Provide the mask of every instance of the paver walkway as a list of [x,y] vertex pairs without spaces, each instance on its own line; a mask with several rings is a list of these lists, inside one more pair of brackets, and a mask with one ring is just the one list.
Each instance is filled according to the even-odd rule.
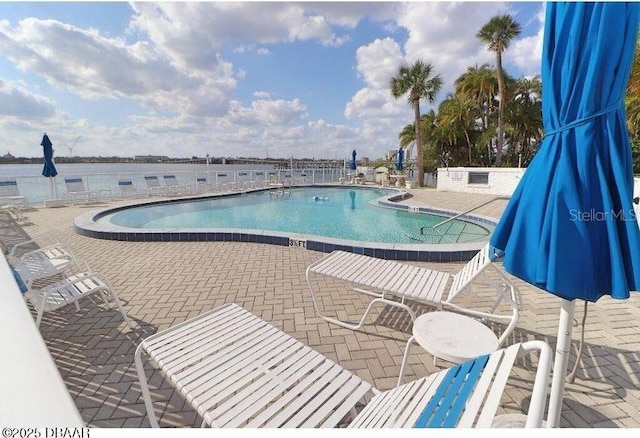
[[[142,338],[227,302],[236,302],[338,362],[384,391],[395,385],[406,341],[410,335],[410,321],[407,315],[396,310],[379,307],[363,330],[356,332],[330,325],[315,316],[305,279],[305,268],[325,254],[304,249],[249,243],[219,242],[124,242],[99,240],[78,236],[73,229],[73,219],[80,214],[107,204],[34,210],[26,213],[33,224],[19,227],[0,214],[0,237],[11,242],[46,232],[55,232],[92,266],[111,280],[129,315],[139,327],[132,331],[127,328],[118,312],[100,304],[84,303],[78,314],[72,306],[44,316],[41,326],[43,337],[86,423],[93,427],[149,427],[133,363],[134,350]],[[618,302],[605,298],[589,307],[584,358],[575,383],[568,384],[561,427],[640,427],[640,293],[629,300]],[[524,306],[520,322],[511,340],[542,339],[555,345],[560,300],[514,279],[523,292]],[[156,372],[150,380],[161,426],[200,426],[196,416]],[[326,308],[345,318],[354,317],[364,310],[365,300],[342,285],[327,281],[321,284]],[[428,189],[412,189],[414,196],[405,202],[464,210],[491,198],[486,196],[436,192]],[[532,372],[526,363],[513,383],[504,407],[507,412],[519,412],[527,403],[526,396]],[[448,363],[440,361],[434,366],[431,357],[415,346],[405,375],[408,380],[433,372]],[[483,207],[478,213],[498,218],[506,203],[502,201]],[[459,263],[415,263],[423,266],[453,273],[461,267]],[[583,308],[579,304],[575,316],[582,318]],[[418,312],[429,310],[415,306]]]

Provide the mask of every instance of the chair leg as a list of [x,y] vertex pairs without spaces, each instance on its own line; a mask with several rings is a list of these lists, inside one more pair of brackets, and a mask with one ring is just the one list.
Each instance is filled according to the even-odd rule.
[[415,342],[413,335],[407,342],[404,353],[400,371],[398,379],[397,386],[401,386],[407,360],[409,355],[411,346],[413,342]]
[[45,304],[44,299],[42,303],[37,310],[36,325],[37,328],[39,328],[44,312],[44,310]]
[[116,292],[110,291],[109,290],[109,294],[111,297],[115,302],[124,320],[131,329],[132,329],[136,328],[134,324],[127,315],[119,299],[115,293]]
[[135,352],[134,360],[144,402],[150,424],[152,428],[160,428],[154,410],[148,385],[144,369],[141,358],[141,353],[142,349],[140,344]]

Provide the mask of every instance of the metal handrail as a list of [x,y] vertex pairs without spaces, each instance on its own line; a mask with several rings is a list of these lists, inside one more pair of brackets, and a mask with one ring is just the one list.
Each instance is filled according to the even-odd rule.
[[434,230],[442,225],[460,217],[488,204],[497,200],[508,200],[511,198],[508,196],[499,196],[492,199],[463,212],[449,218],[430,227],[425,226],[420,228],[420,234],[424,236],[424,230],[427,228]]

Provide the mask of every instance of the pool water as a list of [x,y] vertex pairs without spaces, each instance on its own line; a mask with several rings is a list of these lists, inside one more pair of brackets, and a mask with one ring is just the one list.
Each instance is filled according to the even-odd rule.
[[[142,229],[237,229],[269,230],[369,242],[396,243],[444,243],[471,242],[485,239],[491,233],[487,227],[461,220],[453,220],[431,232],[430,228],[446,219],[442,216],[378,207],[371,201],[393,194],[390,190],[347,187],[294,187],[289,195],[264,191],[239,195],[172,202],[129,208],[99,218],[97,222],[131,228]],[[428,232],[420,233],[425,228]]]

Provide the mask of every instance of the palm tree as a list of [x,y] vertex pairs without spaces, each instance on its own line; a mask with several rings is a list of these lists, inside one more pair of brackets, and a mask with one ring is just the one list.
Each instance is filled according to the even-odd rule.
[[439,105],[439,114],[441,123],[452,125],[463,133],[465,138],[468,151],[468,165],[472,166],[472,152],[473,148],[470,136],[470,131],[475,130],[476,122],[479,118],[478,107],[471,100],[460,95],[455,95],[451,94]]
[[433,66],[418,59],[413,65],[409,66],[405,64],[401,65],[395,77],[390,80],[391,95],[397,99],[404,95],[408,95],[408,101],[414,111],[414,126],[416,137],[418,184],[421,188],[424,184],[424,161],[423,140],[420,127],[420,99],[426,99],[430,102],[434,101],[436,95],[442,86],[442,80],[440,76],[433,74]]
[[[486,133],[489,129],[489,123],[494,119],[492,116],[494,112],[497,101],[498,87],[497,74],[495,68],[487,64],[484,64],[480,67],[476,66],[468,68],[455,82],[455,94],[466,100],[471,100],[475,102],[480,113],[481,127],[481,131]],[[483,136],[486,142],[488,154],[487,159],[491,164],[491,152],[494,140],[493,136]]]
[[521,33],[521,26],[509,15],[498,15],[490,19],[488,23],[484,25],[475,36],[487,44],[489,50],[496,52],[496,64],[499,92],[500,98],[498,108],[498,118],[496,162],[496,166],[501,165],[502,154],[502,150],[504,143],[504,115],[505,97],[506,91],[504,73],[502,65],[502,53],[508,48],[510,41]]
[[640,39],[636,45],[636,50],[634,60],[627,87],[625,99],[625,103],[627,112],[627,123],[630,135],[635,139],[640,138]]
[[[437,167],[437,153],[436,146],[437,140],[434,136],[434,131],[436,127],[436,115],[433,109],[427,113],[422,115],[420,119],[421,138],[423,139],[424,167],[427,172],[434,171]],[[405,126],[399,135],[400,147],[406,149],[410,149],[416,142],[416,133],[414,124],[410,124]]]
[[511,94],[510,103],[505,115],[505,119],[507,127],[506,132],[509,136],[509,143],[516,148],[512,151],[512,165],[521,158],[525,164],[532,158],[535,146],[541,141],[543,132],[542,113],[541,90],[542,85],[540,75],[530,78],[523,77],[513,83]]

